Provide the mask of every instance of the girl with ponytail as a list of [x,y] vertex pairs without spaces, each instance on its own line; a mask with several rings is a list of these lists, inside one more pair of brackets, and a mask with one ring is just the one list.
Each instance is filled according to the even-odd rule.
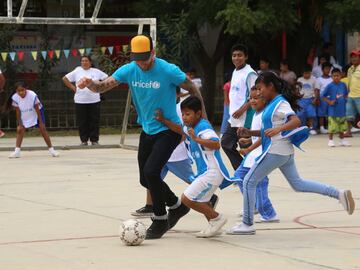
[[300,144],[308,138],[309,131],[307,127],[299,127],[301,123],[300,119],[296,116],[295,111],[299,109],[297,102],[301,97],[298,91],[294,89],[272,72],[265,72],[260,74],[256,81],[256,88],[260,93],[267,103],[262,116],[262,127],[260,132],[262,144],[262,152],[244,179],[243,186],[244,203],[243,218],[242,223],[233,227],[226,232],[229,234],[255,234],[255,229],[253,225],[253,220],[255,205],[255,194],[257,184],[274,170],[279,168],[293,189],[298,192],[306,192],[322,194],[339,200],[348,214],[352,214],[355,208],[355,204],[350,190],[340,190],[332,186],[313,181],[305,180],[300,177],[295,164],[294,155],[294,145],[300,148]]

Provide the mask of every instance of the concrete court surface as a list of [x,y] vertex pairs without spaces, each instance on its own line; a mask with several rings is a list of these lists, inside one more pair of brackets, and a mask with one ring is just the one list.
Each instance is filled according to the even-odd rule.
[[[326,136],[313,136],[304,144],[305,152],[296,151],[297,166],[303,177],[317,180],[343,188],[352,189],[358,208],[350,217],[336,200],[314,194],[303,194],[293,192],[278,170],[270,175],[270,196],[281,220],[279,224],[258,224],[256,236],[222,236],[211,239],[196,239],[194,233],[206,227],[206,220],[199,214],[192,211],[160,240],[145,241],[140,247],[124,247],[116,235],[121,221],[131,218],[130,213],[144,204],[144,190],[138,182],[136,151],[118,149],[60,150],[60,158],[51,158],[46,151],[24,151],[22,158],[14,160],[7,159],[8,152],[0,150],[0,270],[68,270],[157,269],[260,269],[272,270],[287,269],[337,269],[360,270],[360,135],[349,140],[354,145],[348,148],[340,147],[328,149]],[[237,216],[242,207],[242,197],[236,187],[231,187],[218,193],[221,198],[217,209],[228,217],[227,229],[239,220]],[[178,195],[186,188],[184,183],[169,174],[166,180]],[[53,138],[54,145],[77,144],[77,138],[60,138]],[[25,138],[25,145],[44,145],[41,138]],[[102,142],[118,142],[119,136],[102,136]],[[0,139],[0,146],[14,145],[14,139]],[[137,137],[132,135],[128,142],[136,143]],[[142,219],[147,226],[151,223],[148,219]],[[224,160],[229,163],[223,154]]]

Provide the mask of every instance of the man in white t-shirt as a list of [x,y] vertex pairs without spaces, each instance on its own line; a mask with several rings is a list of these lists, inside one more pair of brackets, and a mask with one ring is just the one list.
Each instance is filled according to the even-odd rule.
[[81,145],[84,146],[88,145],[88,141],[89,139],[92,145],[97,145],[99,138],[100,110],[100,93],[95,93],[86,88],[81,89],[74,85],[83,77],[90,78],[94,80],[103,80],[107,78],[107,74],[98,69],[91,67],[91,58],[88,56],[81,56],[81,66],[76,68],[71,72],[65,75],[63,79],[64,84],[74,92],[74,98],[76,109],[76,118],[79,129],[79,133],[81,141]]
[[221,139],[221,145],[225,153],[228,157],[235,171],[241,163],[243,158],[239,153],[237,149],[238,144],[237,131],[238,127],[250,127],[254,111],[251,108],[248,99],[251,88],[254,86],[257,76],[256,72],[246,63],[248,56],[247,48],[243,45],[237,44],[232,47],[232,61],[235,67],[232,75],[229,96],[230,103],[229,106],[229,111],[230,117],[225,131]]

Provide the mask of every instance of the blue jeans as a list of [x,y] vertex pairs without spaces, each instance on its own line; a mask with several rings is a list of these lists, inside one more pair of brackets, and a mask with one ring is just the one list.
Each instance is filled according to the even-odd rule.
[[161,178],[164,179],[169,171],[173,173],[173,174],[187,183],[190,184],[193,182],[194,178],[194,174],[192,170],[192,163],[190,159],[189,158],[184,160],[172,162],[167,162],[166,164],[163,168],[161,172]]
[[220,132],[222,134],[224,134],[227,126],[228,121],[230,117],[229,112],[229,105],[224,105],[223,115],[221,127]]
[[243,190],[244,200],[243,223],[249,226],[253,224],[253,220],[255,205],[256,188],[257,184],[274,170],[278,167],[293,189],[298,192],[308,192],[320,194],[339,199],[339,190],[332,186],[312,181],[305,180],[300,177],[297,171],[294,159],[294,155],[285,155],[269,154],[268,152],[258,165],[254,165],[244,179],[244,192]]
[[353,121],[360,112],[360,98],[358,98],[348,97],[348,99],[346,105],[346,115],[348,119]]
[[[266,177],[262,179],[256,187],[256,201],[255,206],[256,208],[264,219],[270,219],[276,216],[276,213],[268,196],[268,186],[269,180],[267,176]],[[235,172],[235,177],[241,179],[241,180],[237,182],[241,192],[243,193],[243,182],[246,175],[250,170],[250,168],[243,167],[242,163],[237,170]]]

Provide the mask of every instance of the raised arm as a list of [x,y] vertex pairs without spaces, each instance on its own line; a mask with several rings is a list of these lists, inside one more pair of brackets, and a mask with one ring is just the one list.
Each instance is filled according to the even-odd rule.
[[205,107],[202,96],[199,89],[196,86],[192,81],[187,78],[186,79],[183,83],[179,85],[179,87],[184,89],[188,91],[190,95],[198,97],[201,101],[202,105],[202,117],[207,119],[207,116]]
[[103,93],[108,91],[119,85],[119,81],[118,83],[114,78],[114,77],[111,76],[106,79],[102,81],[98,81],[98,80],[93,81],[92,79],[85,77],[79,80],[79,81],[77,84],[77,86],[81,89],[85,88],[86,87],[92,91],[96,93]]

